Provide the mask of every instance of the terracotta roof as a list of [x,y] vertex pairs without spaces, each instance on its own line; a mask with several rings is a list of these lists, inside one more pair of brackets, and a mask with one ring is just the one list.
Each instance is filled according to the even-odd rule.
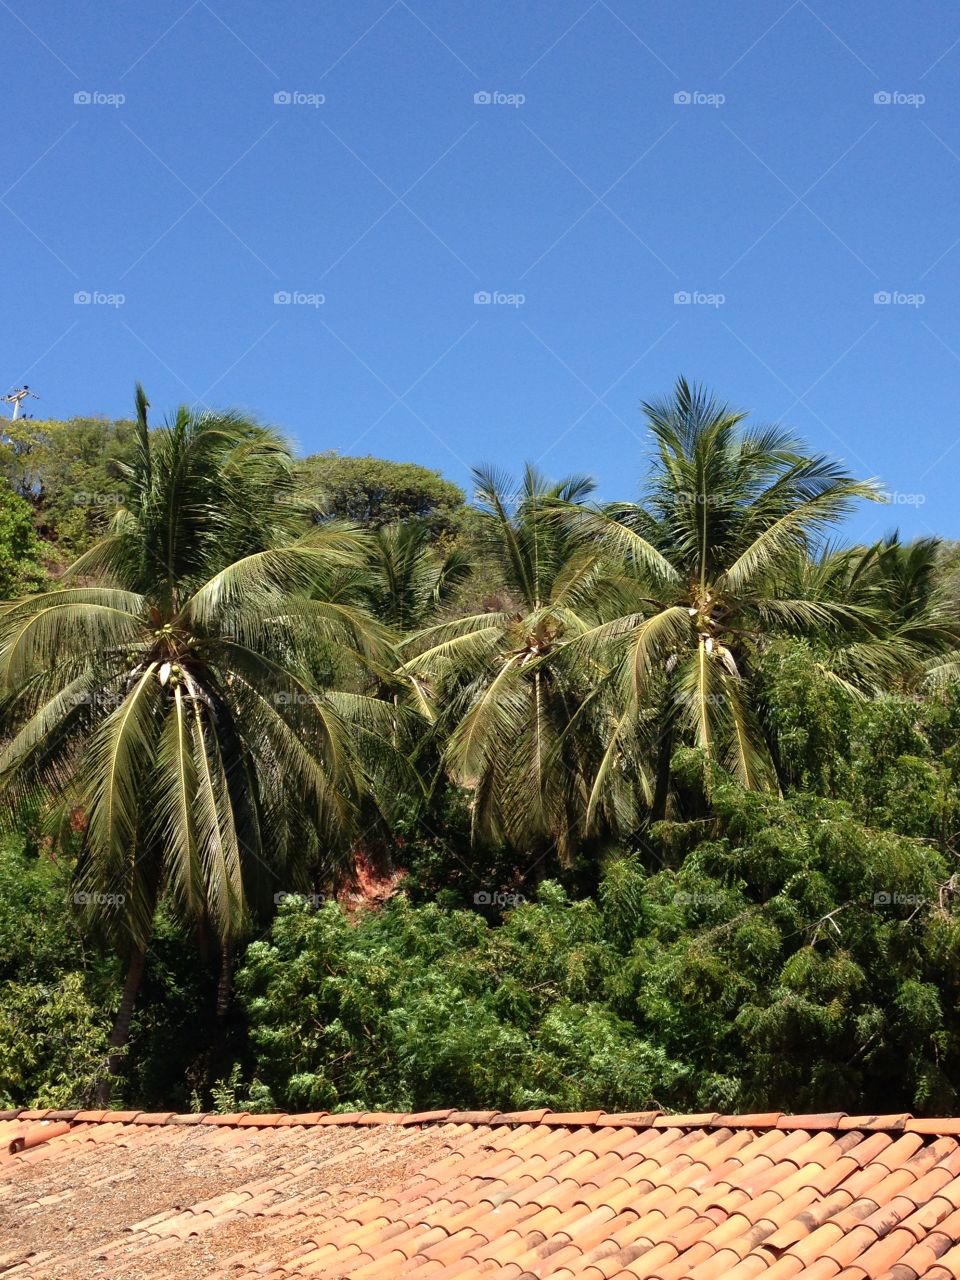
[[960,1274],[960,1120],[915,1120],[908,1116],[778,1115],[557,1114],[538,1110],[510,1114],[444,1111],[416,1114],[184,1116],[130,1112],[0,1112],[0,1279],[221,1280],[393,1280],[459,1280],[488,1276],[498,1280],[794,1280],[955,1280]]

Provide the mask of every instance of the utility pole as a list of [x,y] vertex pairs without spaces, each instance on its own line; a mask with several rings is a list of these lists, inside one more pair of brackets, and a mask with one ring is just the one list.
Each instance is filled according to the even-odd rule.
[[31,391],[28,385],[24,384],[23,386],[15,390],[0,398],[0,402],[12,404],[13,408],[12,411],[11,420],[16,421],[20,416],[22,403],[28,398],[40,399],[35,392]]

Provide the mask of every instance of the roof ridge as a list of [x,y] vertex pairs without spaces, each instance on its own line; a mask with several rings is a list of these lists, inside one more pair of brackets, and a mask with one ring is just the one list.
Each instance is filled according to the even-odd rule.
[[580,1112],[555,1112],[542,1108],[518,1112],[438,1110],[410,1113],[382,1112],[331,1113],[327,1112],[257,1114],[245,1112],[227,1114],[92,1110],[15,1109],[0,1112],[0,1120],[18,1120],[34,1123],[65,1122],[71,1125],[102,1123],[153,1125],[184,1125],[201,1124],[234,1127],[348,1126],[453,1124],[475,1126],[615,1127],[642,1129],[712,1129],[733,1128],[763,1130],[849,1131],[854,1130],[911,1132],[936,1136],[960,1136],[960,1118],[915,1118],[908,1113],[852,1116],[844,1112],[787,1115],[776,1111],[738,1115],[712,1112],[676,1115],[657,1110],[611,1114],[600,1110]]

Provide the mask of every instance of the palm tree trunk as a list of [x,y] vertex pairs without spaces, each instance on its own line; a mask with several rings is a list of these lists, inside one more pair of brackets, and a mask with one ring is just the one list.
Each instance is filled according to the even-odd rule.
[[657,759],[655,788],[651,813],[651,822],[661,821],[665,818],[669,791],[670,777],[670,766],[672,754],[674,732],[671,724],[664,731],[661,737]]
[[780,795],[783,796],[789,788],[789,780],[782,759],[777,738],[775,733],[766,734],[766,743],[773,766]]
[[232,977],[233,945],[232,940],[228,939],[221,943],[221,962],[216,1001],[216,1019],[218,1024],[222,1024],[226,1017],[230,1004],[232,993]]
[[215,1019],[207,1045],[201,1057],[203,1065],[203,1078],[209,1090],[221,1071],[229,1071],[226,1054],[227,1034],[227,1016],[229,1012],[233,989],[233,974],[234,940],[230,938],[220,941],[220,968],[216,992]]
[[145,969],[146,946],[134,948],[130,956],[120,1004],[109,1040],[108,1076],[101,1081],[97,1093],[97,1104],[105,1108],[109,1105],[113,1079],[119,1074],[122,1057],[121,1051],[127,1043],[132,1016]]

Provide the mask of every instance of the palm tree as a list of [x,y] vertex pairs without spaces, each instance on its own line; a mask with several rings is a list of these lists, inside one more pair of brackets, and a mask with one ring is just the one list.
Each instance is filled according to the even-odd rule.
[[403,633],[422,628],[441,607],[449,602],[457,587],[464,582],[471,572],[470,557],[462,547],[437,545],[426,522],[413,520],[407,522],[380,526],[371,536],[368,557],[369,568],[364,585],[367,604],[373,614],[398,632]]
[[930,675],[956,675],[956,652],[960,631],[940,570],[941,542],[930,536],[903,543],[896,532],[871,545],[826,549],[818,557],[797,557],[790,590],[812,600],[855,604],[867,618],[866,627],[849,629],[842,636],[824,636],[817,647],[822,672],[859,698],[892,689],[913,690]]
[[553,518],[560,506],[578,507],[592,490],[592,481],[576,476],[551,484],[529,465],[514,500],[511,480],[483,467],[473,473],[481,505],[480,540],[501,559],[514,608],[442,621],[415,633],[406,643],[404,671],[418,709],[437,724],[445,766],[456,783],[472,789],[473,838],[503,841],[539,861],[554,850],[568,863],[580,839],[590,771],[588,732],[568,733],[587,690],[581,672],[572,675],[553,661],[562,647],[626,605],[614,577],[604,571],[604,556],[594,547],[584,547],[578,531]]
[[193,413],[184,407],[159,430],[148,431],[146,398],[138,386],[136,454],[128,470],[129,496],[105,538],[72,567],[72,584],[0,608],[0,698],[10,738],[0,755],[0,795],[14,803],[42,788],[81,809],[87,818],[76,873],[77,896],[88,903],[95,923],[127,958],[127,975],[112,1037],[111,1073],[125,1044],[158,903],[165,897],[186,922],[214,933],[225,954],[272,892],[296,886],[310,849],[329,863],[347,846],[365,784],[350,723],[357,698],[319,689],[310,677],[318,649],[327,648],[360,668],[378,654],[381,637],[361,609],[321,598],[323,582],[363,560],[357,534],[334,527],[311,529],[295,496],[293,458],[277,434],[234,414]]
[[644,501],[568,513],[564,520],[641,582],[642,604],[634,611],[586,630],[571,643],[567,658],[606,665],[594,696],[617,708],[617,720],[589,795],[591,815],[613,780],[619,785],[637,763],[623,742],[644,743],[657,761],[651,816],[655,821],[666,814],[672,751],[679,740],[699,747],[709,762],[724,766],[747,788],[776,787],[776,774],[756,712],[751,681],[755,657],[772,635],[787,633],[841,634],[877,628],[875,614],[866,604],[790,588],[798,557],[804,558],[858,499],[877,497],[875,485],[854,480],[840,465],[810,453],[780,427],[744,428],[742,415],[680,378],[673,397],[643,406],[657,448]]

